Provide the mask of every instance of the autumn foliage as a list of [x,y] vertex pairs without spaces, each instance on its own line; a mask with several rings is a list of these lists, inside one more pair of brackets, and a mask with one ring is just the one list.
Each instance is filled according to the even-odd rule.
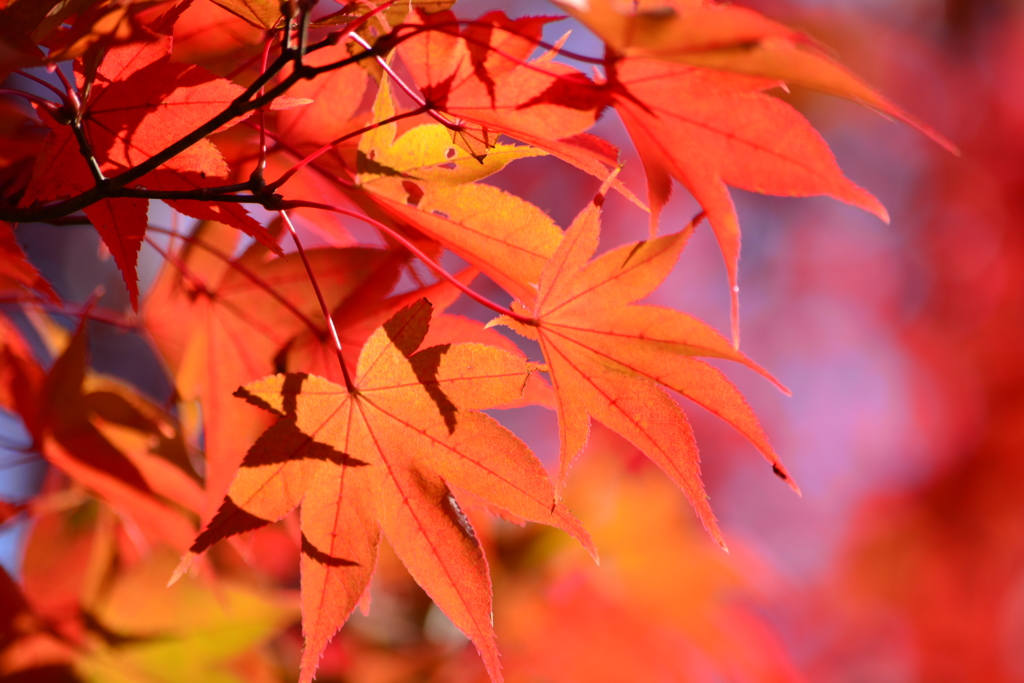
[[[798,108],[809,90],[851,101],[909,125],[947,191],[965,207],[999,194],[1000,180],[962,180],[958,148],[840,63],[824,43],[748,7],[705,0],[552,0],[548,15],[476,11],[450,0],[82,0],[0,0],[0,403],[37,475],[0,504],[0,525],[26,530],[16,571],[0,573],[0,677],[14,681],[559,681],[790,681],[835,678],[878,614],[905,611],[926,680],[940,680],[942,666],[927,659],[946,637],[926,607],[970,603],[954,575],[985,583],[946,543],[941,517],[964,496],[977,508],[1012,461],[1020,433],[1019,409],[986,434],[988,456],[958,461],[923,490],[865,507],[829,591],[772,598],[770,562],[740,533],[737,544],[710,506],[697,439],[712,414],[748,442],[743,457],[761,456],[753,489],[799,488],[741,390],[753,378],[788,395],[768,361],[740,346],[740,222],[733,189],[783,197],[828,196],[889,222],[883,203],[844,174],[826,141]],[[985,300],[992,328],[964,341],[934,301],[900,329],[901,344],[956,395],[971,372],[944,368],[949,356],[968,354],[981,366],[980,396],[1020,389],[1019,364],[988,369],[986,361],[1024,345],[1013,284],[1002,282]],[[714,295],[726,333],[653,295],[664,282],[689,282],[679,259],[705,230],[725,263]],[[822,609],[833,627],[801,661],[763,612],[770,600],[813,606],[786,617],[798,640],[815,631],[791,625]],[[68,282],[97,265],[67,244],[91,233],[118,276],[83,293]],[[134,339],[135,349],[106,373],[95,355],[104,333]],[[999,555],[1010,567],[985,597],[987,625],[1021,565]],[[1004,276],[1019,286],[1020,236],[1006,227]],[[538,441],[526,416],[550,411],[558,440]],[[888,581],[909,567],[937,594]],[[559,207],[531,201],[529,183],[547,185]],[[730,437],[713,436],[703,447],[707,467]],[[983,656],[985,680],[1016,680]],[[916,111],[934,111],[911,87],[905,97]],[[957,257],[936,253],[937,272],[948,273]],[[960,638],[991,637],[992,628],[956,631]],[[694,199],[683,216],[674,185]],[[1020,507],[1009,485],[1000,501]]]

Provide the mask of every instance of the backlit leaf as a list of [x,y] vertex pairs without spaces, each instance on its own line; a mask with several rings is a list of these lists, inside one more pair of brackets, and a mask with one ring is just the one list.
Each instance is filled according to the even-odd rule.
[[[478,409],[508,403],[521,395],[528,373],[525,362],[506,352],[479,344],[442,345],[417,350],[428,331],[431,305],[424,299],[403,310],[375,332],[362,349],[352,389],[303,373],[271,376],[242,388],[238,395],[280,416],[249,452],[219,512],[192,547],[191,553],[201,553],[216,541],[279,519],[301,504],[303,621],[305,642],[300,681],[311,681],[323,648],[353,611],[373,572],[381,533],[431,598],[476,645],[494,682],[502,680],[491,622],[491,589],[486,562],[475,536],[448,487],[450,483],[518,516],[563,528],[594,552],[588,537],[572,514],[556,501],[544,469],[522,442]],[[193,554],[185,557],[176,577],[192,562]]]

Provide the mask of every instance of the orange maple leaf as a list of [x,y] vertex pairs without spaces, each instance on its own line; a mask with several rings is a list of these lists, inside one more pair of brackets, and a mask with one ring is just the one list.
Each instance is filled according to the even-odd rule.
[[33,430],[34,445],[48,462],[110,504],[118,514],[133,521],[150,541],[162,541],[174,548],[187,549],[193,522],[174,504],[194,505],[200,500],[198,484],[192,479],[182,443],[164,433],[174,434],[173,425],[161,418],[162,410],[115,380],[95,376],[87,371],[86,327],[82,324],[72,337],[66,349],[54,362],[37,396],[38,406],[25,421]]
[[[206,469],[207,520],[214,513],[245,453],[246,447],[266,426],[263,413],[229,397],[237,387],[275,370],[275,356],[319,314],[319,308],[302,262],[296,256],[269,259],[268,250],[256,242],[238,260],[230,258],[240,235],[237,231],[215,223],[201,224],[179,256],[169,261],[143,304],[143,321],[174,375],[177,391],[187,400],[199,398],[203,411]],[[308,255],[327,300],[333,307],[374,275],[388,256],[384,250],[366,248],[310,249]]]
[[[556,49],[529,61],[530,54],[539,46],[543,27],[555,19],[548,17],[509,18],[500,12],[489,12],[461,30],[453,12],[425,13],[422,9],[409,15],[406,25],[429,29],[400,43],[398,50],[429,105],[457,117],[458,130],[453,132],[454,142],[482,160],[501,133],[544,150],[596,177],[603,178],[618,164],[618,151],[612,144],[582,132],[595,123],[608,101],[606,93],[577,69],[554,61]],[[614,188],[635,203],[643,206],[630,190],[617,181]]]
[[491,12],[477,19],[461,31],[454,13],[445,11],[431,14],[418,10],[407,18],[407,25],[430,29],[402,42],[398,49],[428,103],[437,108],[482,126],[484,131],[505,132],[516,137],[556,140],[581,133],[595,122],[604,102],[588,78],[576,69],[551,61],[553,53],[527,64],[527,60],[538,44],[543,26],[552,21],[552,17],[530,17],[512,20],[500,12]]
[[702,67],[774,79],[851,100],[911,125],[948,150],[957,153],[956,147],[942,136],[894,104],[833,58],[813,39],[801,32],[770,19],[749,8],[703,0],[666,0],[637,3],[631,12],[612,0],[593,0],[583,5],[564,0],[553,0],[604,40],[609,50],[618,56],[655,58]]
[[692,356],[709,356],[737,361],[771,378],[765,371],[730,346],[729,342],[706,324],[681,312],[661,307],[629,305],[653,291],[670,272],[696,222],[680,233],[619,247],[590,262],[598,244],[600,207],[604,199],[603,191],[576,218],[541,276],[532,325],[522,324],[504,316],[495,321],[539,342],[555,389],[561,442],[558,484],[561,491],[572,461],[587,441],[591,416],[625,437],[661,467],[685,493],[714,540],[725,547],[699,476],[699,455],[691,427],[678,404],[657,385],[676,391],[716,414],[744,434],[769,460],[775,473],[797,490],[744,398],[719,370]]
[[432,306],[424,299],[399,312],[372,335],[361,352],[352,389],[307,374],[279,374],[245,386],[237,394],[281,417],[251,448],[220,510],[183,559],[171,581],[175,581],[197,556],[220,539],[279,520],[301,503],[303,628],[305,643],[300,681],[311,681],[324,648],[354,609],[373,574],[381,531],[423,589],[478,648],[493,682],[502,680],[491,620],[491,586],[485,557],[449,486],[464,490],[522,518],[562,528],[594,552],[589,536],[566,508],[557,502],[544,469],[525,444],[487,415],[474,410],[511,402],[520,396],[529,373],[524,361],[502,350],[474,343],[434,346],[415,352],[427,333]]
[[888,222],[888,213],[878,200],[844,176],[825,141],[796,110],[784,102],[761,91],[778,85],[778,81],[643,58],[626,58],[609,66],[609,85],[615,105],[641,157],[647,176],[653,226],[671,193],[671,177],[683,184],[706,211],[726,262],[732,295],[733,341],[739,347],[737,270],[740,248],[740,224],[727,185],[759,193],[784,196],[827,195],[869,211]]
[[702,0],[665,0],[637,3],[631,10],[607,0],[582,3],[554,0],[606,42],[609,93],[643,161],[647,175],[653,227],[671,192],[671,177],[683,184],[706,211],[725,258],[731,290],[733,340],[738,349],[739,329],[737,269],[740,247],[739,222],[726,185],[761,193],[784,196],[828,195],[871,212],[888,222],[888,214],[879,201],[844,177],[825,142],[795,109],[761,91],[789,83],[852,100],[910,124],[950,151],[958,151],[951,143],[882,96],[861,79],[826,54],[811,38],[749,9]]

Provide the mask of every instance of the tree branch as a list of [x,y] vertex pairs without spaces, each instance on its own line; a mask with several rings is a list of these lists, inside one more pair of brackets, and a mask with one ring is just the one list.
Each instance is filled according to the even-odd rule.
[[65,200],[41,207],[0,207],[0,220],[16,223],[25,222],[46,222],[68,215],[106,198],[117,197],[137,197],[159,199],[193,199],[201,201],[222,201],[260,204],[270,209],[275,209],[277,199],[272,194],[265,197],[234,197],[230,195],[213,196],[200,190],[194,191],[157,193],[148,190],[126,189],[127,185],[138,180],[233,120],[257,110],[285,93],[295,83],[302,79],[310,79],[321,73],[346,66],[377,54],[372,48],[335,63],[314,69],[303,65],[298,65],[289,76],[265,93],[259,94],[261,89],[294,58],[294,51],[286,49],[264,73],[219,114],[144,162],[116,176],[105,178],[91,189]]

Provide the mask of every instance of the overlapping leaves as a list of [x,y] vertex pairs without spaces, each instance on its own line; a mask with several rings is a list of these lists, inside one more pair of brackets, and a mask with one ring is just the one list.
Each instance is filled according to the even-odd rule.
[[[0,405],[20,414],[42,456],[115,514],[124,529],[143,528],[142,541],[187,548],[196,516],[207,523],[177,573],[220,540],[285,518],[298,506],[304,638],[300,679],[311,680],[325,646],[365,596],[383,536],[433,600],[478,647],[491,680],[502,679],[491,623],[491,587],[484,553],[457,500],[480,499],[512,516],[560,527],[594,550],[579,523],[558,500],[594,418],[634,443],[684,491],[713,538],[725,547],[700,478],[698,451],[689,422],[668,390],[690,399],[733,425],[766,457],[774,473],[796,488],[743,397],[721,372],[698,357],[732,360],[766,374],[709,326],[676,310],[635,304],[666,279],[693,229],[619,247],[595,259],[603,194],[613,187],[633,199],[614,174],[619,150],[586,132],[609,106],[618,112],[644,163],[654,225],[676,180],[702,205],[725,255],[733,296],[733,343],[738,345],[736,284],[741,231],[727,186],[781,196],[828,195],[886,217],[879,201],[844,177],[825,142],[796,110],[766,92],[787,82],[846,97],[907,120],[906,115],[835,62],[807,37],[746,9],[699,0],[557,2],[601,38],[608,50],[594,78],[555,60],[560,50],[541,41],[548,17],[510,18],[499,12],[462,22],[445,1],[349,3],[314,25],[327,30],[381,9],[359,32],[376,45],[371,69],[355,64],[298,85],[292,93],[315,99],[313,106],[260,120],[260,139],[271,139],[269,170],[330,142],[330,155],[307,159],[281,191],[285,199],[350,200],[386,232],[384,248],[356,246],[345,229],[317,224],[330,247],[275,259],[276,239],[234,202],[170,198],[173,210],[205,220],[181,249],[167,248],[167,265],[143,301],[141,322],[172,379],[181,425],[125,384],[88,373],[84,324],[45,373],[13,323],[3,320]],[[81,2],[110,23],[112,38],[82,21],[69,23],[53,53],[76,57],[76,84],[84,100],[78,121],[62,108],[38,106],[48,132],[26,192],[14,200],[26,208],[86,192],[104,177],[138,167],[221,112],[243,92],[242,85],[171,57],[171,25],[186,1],[146,28],[123,22],[125,6]],[[608,181],[565,234],[541,208],[483,181],[517,160],[549,154]],[[265,160],[251,132],[218,147],[203,139],[139,179],[139,187],[170,193],[238,182]],[[84,209],[123,274],[133,308],[138,303],[137,258],[148,227],[148,200],[110,196]],[[518,301],[504,323],[539,343],[545,364],[533,367],[510,341],[463,318],[438,315],[480,271]],[[480,410],[527,401],[551,404],[558,412],[560,451],[556,485],[525,444]],[[14,296],[56,296],[2,224],[0,283]],[[299,4],[261,0],[215,0],[229,21],[273,33]],[[471,266],[446,282],[425,282],[398,240],[439,261],[449,251]],[[69,18],[66,4],[11,3],[27,28],[49,32]],[[306,57],[308,67],[345,62],[346,47],[328,42]],[[96,677],[112,672],[121,653],[105,648]],[[419,106],[391,97],[399,73],[413,82],[397,82]],[[238,228],[260,241],[238,256]],[[330,315],[339,332],[334,348],[322,316]],[[393,47],[403,66],[384,66]],[[239,83],[258,73],[240,66]],[[551,387],[530,372],[547,371]],[[260,46],[247,45],[256,65]],[[206,459],[193,470],[200,445]]]
[[[173,63],[170,59],[171,37],[143,30],[139,40],[110,49],[90,84],[89,97],[83,104],[82,133],[98,165],[95,170],[109,176],[143,163],[180,138],[211,119],[242,93],[243,88],[193,65]],[[71,125],[48,114],[41,117],[51,130],[38,157],[31,184],[21,203],[28,204],[73,196],[92,188],[96,181]],[[148,200],[132,198],[108,198],[85,208],[85,213],[96,228],[122,272],[133,306],[137,306],[138,294],[136,263],[146,229]],[[141,179],[138,184],[152,190],[194,190],[212,185],[228,176],[228,165],[210,140],[202,140]],[[169,202],[175,209],[193,217],[224,222],[255,236],[269,246],[274,244],[262,226],[250,217],[241,204],[226,202],[206,202],[183,199]],[[76,61],[79,88],[87,86],[81,64]]]
[[598,244],[600,207],[605,197],[601,194],[576,218],[542,275],[532,321],[526,324],[505,317],[498,321],[539,342],[555,389],[560,431],[559,485],[563,485],[572,462],[587,441],[591,416],[624,436],[661,467],[686,494],[712,536],[725,547],[700,479],[698,450],[690,425],[675,401],[656,385],[676,391],[711,411],[737,428],[766,456],[776,474],[795,486],[770,445],[747,402],[719,370],[693,356],[709,356],[737,361],[763,372],[710,327],[691,316],[662,307],[630,305],[655,289],[673,267],[692,229],[646,242],[623,245],[589,262]]
[[[453,487],[475,495],[519,517],[563,528],[593,550],[588,537],[572,514],[556,501],[545,471],[525,445],[491,418],[476,410],[513,401],[521,394],[529,372],[522,360],[506,352],[478,344],[443,345],[417,350],[427,333],[431,306],[424,299],[395,315],[368,340],[360,356],[357,373],[351,389],[305,373],[276,375],[245,386],[239,395],[281,417],[251,448],[220,510],[192,547],[191,553],[201,553],[219,539],[278,520],[301,504],[303,620],[305,643],[301,681],[311,680],[322,650],[351,613],[365,591],[376,562],[377,547],[382,533],[419,583],[448,616],[474,641],[493,680],[502,680],[490,618],[491,593],[487,565],[473,532],[460,511]],[[192,561],[188,556],[179,572]]]

